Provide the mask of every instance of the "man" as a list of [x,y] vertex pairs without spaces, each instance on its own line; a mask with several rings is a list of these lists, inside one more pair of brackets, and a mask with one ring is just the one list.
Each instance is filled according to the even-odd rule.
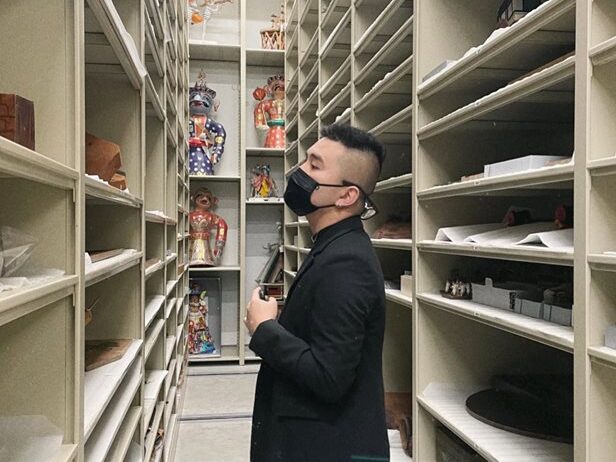
[[244,322],[253,336],[249,347],[264,359],[257,382],[253,419],[251,462],[285,461],[293,462],[389,461],[389,451],[385,419],[382,371],[382,351],[385,321],[385,297],[382,271],[360,217],[367,218],[377,212],[368,196],[373,192],[384,158],[384,148],[373,136],[347,125],[336,124],[323,129],[321,138],[307,151],[307,159],[288,179],[284,202],[298,215],[307,217],[313,236],[314,245],[289,290],[284,310],[278,320],[276,300],[262,301],[257,288],[253,293]]

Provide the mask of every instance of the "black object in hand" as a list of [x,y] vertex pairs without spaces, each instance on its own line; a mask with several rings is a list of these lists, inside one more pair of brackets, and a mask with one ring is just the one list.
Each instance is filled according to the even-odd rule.
[[260,287],[259,292],[259,297],[260,299],[265,301],[269,301],[269,298],[265,293],[262,287],[261,289]]

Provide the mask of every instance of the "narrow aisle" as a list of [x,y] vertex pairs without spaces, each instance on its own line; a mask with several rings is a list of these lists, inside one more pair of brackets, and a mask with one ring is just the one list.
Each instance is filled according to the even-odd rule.
[[248,462],[252,409],[258,366],[247,366],[240,368],[236,366],[223,366],[209,367],[200,366],[189,368],[183,406],[175,461],[182,462],[206,460],[210,462]]

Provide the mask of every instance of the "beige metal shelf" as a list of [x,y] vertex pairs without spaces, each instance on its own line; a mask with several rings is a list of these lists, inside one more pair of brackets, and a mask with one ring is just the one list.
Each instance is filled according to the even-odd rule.
[[474,418],[467,412],[465,404],[467,397],[473,393],[481,390],[481,387],[472,387],[453,384],[442,384],[432,383],[423,392],[419,393],[417,399],[422,408],[426,410],[432,417],[447,427],[476,451],[490,462],[512,462],[518,460],[526,460],[536,462],[573,461],[573,446],[526,437],[502,430],[481,422]]
[[165,297],[161,295],[155,295],[147,298],[145,303],[144,318],[145,330],[147,330],[159,312],[165,302]]
[[31,150],[1,136],[0,137],[0,173],[49,185],[63,189],[75,189],[75,184],[79,178],[79,173],[75,170],[49,158],[37,152]]
[[127,351],[121,359],[91,371],[85,372],[84,379],[84,433],[86,441],[88,440],[96,426],[127,374],[138,357],[140,351],[143,343],[142,340],[133,340]]
[[88,197],[101,200],[105,202],[137,208],[141,207],[143,203],[142,199],[136,197],[95,179],[86,176],[85,181],[85,192]]
[[348,82],[343,82],[344,78],[347,74],[350,76],[351,68],[351,56],[348,56],[342,64],[332,75],[326,82],[321,85],[320,92],[323,96],[329,95],[330,92],[337,87],[343,87]]
[[267,157],[283,157],[286,149],[272,148],[248,147],[250,148],[246,148],[246,156]]
[[103,0],[88,0],[88,4],[95,16],[105,36],[113,50],[118,60],[134,88],[138,90],[142,88],[144,78],[147,72],[144,65],[140,60],[134,39],[127,32],[117,11],[114,7],[112,2],[107,2]]
[[[412,73],[413,57],[411,56],[404,61],[393,71],[388,74],[369,91],[362,97],[358,101],[355,106],[355,111],[359,112],[364,110],[369,106],[376,103],[388,104],[390,102],[382,99],[383,95],[388,94],[393,94],[398,99],[403,95],[410,95],[410,91],[403,87],[408,87]],[[402,84],[398,86],[403,88],[397,88],[395,84]],[[410,97],[409,102],[410,105]]]
[[559,325],[540,319],[536,319],[512,312],[476,303],[469,300],[455,300],[444,298],[439,294],[421,293],[416,296],[418,301],[480,323],[488,325],[543,344],[568,352],[572,353],[574,345],[574,333],[573,328]]
[[[351,10],[349,9],[339,22],[325,41],[321,49],[318,54],[322,60],[327,59],[332,51],[339,46],[342,45],[341,41],[344,33],[346,32],[350,37],[350,32]],[[348,47],[350,51],[350,42]]]
[[616,255],[612,254],[588,254],[588,262],[591,268],[596,270],[605,271],[616,272]]
[[393,141],[403,141],[409,139],[409,132],[412,120],[413,106],[409,105],[369,130],[370,133],[381,138],[384,141],[390,140]]
[[284,199],[280,197],[273,197],[271,198],[251,198],[246,200],[246,204],[249,205],[280,205],[284,204]]
[[108,455],[108,460],[124,460],[139,424],[141,422],[142,410],[141,406],[132,406],[129,410],[124,419],[124,421],[118,431],[118,435]]
[[405,250],[409,251],[412,249],[413,243],[411,239],[384,239],[386,238],[379,239],[375,239],[371,239],[373,247],[377,248],[381,248],[399,250]]
[[70,295],[74,292],[74,287],[78,282],[78,276],[74,275],[70,275],[61,277],[55,280],[36,286],[9,291],[0,296],[1,307],[0,310],[0,326],[7,324],[12,321],[33,312]]
[[[419,85],[417,89],[418,98],[422,100],[451,87],[462,80],[471,79],[468,74],[483,66],[487,69],[512,69],[513,60],[520,56],[529,55],[541,45],[551,48],[562,43],[574,43],[575,39],[573,29],[561,28],[564,21],[567,26],[566,15],[574,15],[576,0],[550,0],[538,14],[534,14],[512,26],[495,39],[483,45],[477,53],[473,53],[459,60],[452,66],[431,79]],[[521,54],[513,56],[510,60],[504,59],[509,51],[518,49]],[[493,63],[499,59],[498,63]]]
[[58,453],[52,462],[70,462],[75,460],[77,453],[78,445],[72,444],[63,444],[60,449]]
[[190,181],[200,181],[221,182],[241,182],[241,176],[229,175],[190,175],[189,177]]
[[527,97],[547,89],[573,77],[575,69],[575,57],[570,57],[562,61],[497,91],[420,128],[417,135],[420,140],[425,140],[447,131],[490,112],[504,107],[512,103],[520,101]]
[[150,266],[145,269],[145,276],[146,280],[150,278],[155,274],[163,270],[164,266],[164,262],[162,261],[158,261],[158,262]]
[[[145,23],[145,33],[147,50],[149,50],[149,54],[152,58],[157,75],[161,78],[163,78],[165,74],[164,60],[163,51],[156,38],[156,35],[153,24],[148,20]],[[148,69],[152,69],[149,66]]]
[[156,438],[157,434],[157,431],[160,426],[164,409],[164,402],[159,402],[156,406],[153,420],[153,424],[151,428],[147,433],[145,439],[145,443],[144,447],[145,451],[145,458],[142,460],[150,461]]
[[402,175],[386,179],[378,182],[374,190],[375,193],[379,193],[394,191],[402,188],[409,191],[412,184],[413,178],[413,174],[411,173]]
[[194,267],[190,266],[188,270],[192,273],[211,272],[240,272],[242,269],[238,266],[226,266],[204,267]]
[[590,57],[592,62],[594,66],[599,66],[608,64],[616,60],[616,35],[590,49]]
[[284,50],[255,49],[248,48],[250,49],[246,49],[246,62],[247,66],[272,67],[284,67],[284,58],[285,54]]
[[548,264],[562,266],[573,266],[574,261],[573,252],[559,251],[533,246],[528,246],[522,245],[506,247],[495,247],[481,246],[474,244],[457,244],[425,240],[417,243],[417,247],[419,251],[481,258],[485,258]]
[[146,86],[146,102],[152,108],[151,113],[155,115],[160,121],[165,122],[165,111],[162,103],[158,94],[155,89],[152,81],[150,75],[148,75],[145,80]]
[[324,118],[330,116],[335,109],[345,108],[344,101],[350,98],[351,92],[351,81],[346,86],[321,109],[318,115],[319,118]]
[[100,262],[94,263],[87,267],[85,271],[85,279],[86,287],[99,283],[107,279],[141,263],[143,252],[129,249],[123,251],[123,253],[119,255]]
[[589,161],[587,164],[590,174],[594,177],[607,176],[616,174],[616,156],[608,158]]
[[147,361],[151,353],[153,348],[158,340],[165,324],[165,322],[163,319],[159,319],[149,330],[149,332],[146,332],[146,338],[144,350],[144,360]]
[[[318,1],[314,0],[306,0],[306,6],[300,11],[299,16],[299,24],[316,24],[318,20]],[[312,5],[316,2],[316,6]]]
[[353,54],[360,54],[364,52],[369,44],[375,42],[378,36],[391,36],[395,31],[385,31],[391,20],[397,15],[401,16],[400,11],[404,4],[410,5],[408,0],[390,0],[379,15],[370,25],[360,38],[356,42],[353,49]]
[[412,302],[412,298],[408,296],[403,294],[400,290],[390,289],[385,289],[386,299],[390,301],[409,308],[412,308],[413,304]]
[[241,46],[237,45],[233,45],[210,43],[203,41],[191,39],[189,42],[189,54],[191,59],[196,60],[218,61],[235,62],[240,63]]
[[104,462],[112,447],[115,439],[129,410],[130,405],[138,391],[141,384],[142,377],[140,368],[133,367],[131,371],[127,374],[126,383],[123,383],[110,403],[108,409],[102,417],[93,433],[90,436],[85,446],[85,456],[86,460],[94,462]]
[[412,43],[405,46],[406,42],[412,42],[413,15],[400,26],[400,27],[385,43],[383,46],[376,50],[372,56],[359,72],[355,76],[355,85],[360,85],[368,78],[377,72],[378,68],[383,68],[401,63],[408,56],[412,53]]
[[299,68],[302,69],[309,65],[317,61],[318,49],[317,51],[318,44],[318,40],[319,34],[316,30],[312,37],[308,43],[304,52],[300,52]]
[[597,347],[588,347],[587,350],[589,356],[592,361],[611,368],[616,370],[616,350],[608,347],[602,346]]
[[431,200],[470,195],[483,195],[511,190],[520,190],[524,189],[539,190],[548,187],[552,189],[573,189],[574,164],[568,164],[520,173],[485,178],[429,188],[425,190],[417,192],[417,199],[422,200]]
[[324,28],[328,27],[332,20],[335,20],[335,15],[337,14],[343,16],[350,8],[351,4],[351,0],[331,0],[325,11],[323,12],[320,24],[320,28]]

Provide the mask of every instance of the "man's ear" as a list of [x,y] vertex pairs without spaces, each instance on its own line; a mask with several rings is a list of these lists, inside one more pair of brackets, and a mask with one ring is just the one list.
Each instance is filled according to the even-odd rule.
[[361,194],[359,190],[356,186],[350,186],[346,188],[339,199],[338,198],[337,204],[341,206],[347,207],[352,205],[357,202],[360,195]]

